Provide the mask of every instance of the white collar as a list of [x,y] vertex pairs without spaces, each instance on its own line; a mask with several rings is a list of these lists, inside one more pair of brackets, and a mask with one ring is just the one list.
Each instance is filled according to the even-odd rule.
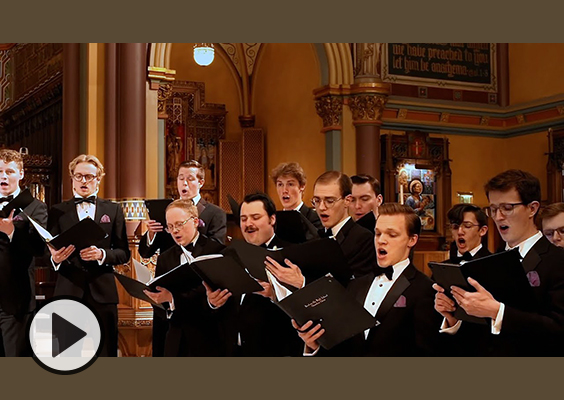
[[[302,201],[298,204],[299,205],[291,210],[299,211],[300,211],[300,210],[304,203],[302,202],[304,201]],[[284,211],[287,211],[287,209],[284,209]]]
[[192,200],[195,206],[196,205],[197,205],[201,199],[201,195],[198,191],[198,194],[190,200]]
[[527,254],[529,251],[543,235],[542,232],[538,231],[536,233],[527,239],[517,245],[513,247],[510,247],[506,242],[506,246],[505,249],[507,250],[511,250],[517,248],[519,249],[519,252],[522,258],[525,258]]
[[[477,252],[482,248],[482,245],[481,242],[478,246],[471,250],[470,249],[470,254],[471,254],[473,258]],[[461,257],[463,256],[457,249],[457,257]]]
[[[196,235],[192,241],[189,244],[195,245],[200,236],[198,231],[196,231]],[[184,246],[180,245],[179,245],[185,255],[187,255],[187,253],[189,253]]]
[[[99,190],[98,188],[95,192],[88,196],[87,197],[93,196],[98,197],[98,194]],[[73,194],[75,198],[82,198],[84,197],[78,194],[73,190]]]
[[268,247],[274,238],[275,236],[275,232],[267,242],[265,242],[266,247]]
[[[406,259],[401,261],[393,265],[393,276],[392,281],[394,281],[402,274],[405,269],[409,266],[410,262],[409,258]],[[384,277],[389,280],[385,275],[381,275],[379,276]],[[377,268],[382,268],[378,266]]]
[[16,198],[21,192],[21,189],[18,183],[18,185],[15,191],[12,193],[5,196],[6,197],[10,196],[10,195],[14,197],[12,198]]
[[333,237],[334,236],[335,238],[339,232],[342,228],[351,218],[352,217],[348,216],[347,217],[337,224],[332,228],[331,228]]

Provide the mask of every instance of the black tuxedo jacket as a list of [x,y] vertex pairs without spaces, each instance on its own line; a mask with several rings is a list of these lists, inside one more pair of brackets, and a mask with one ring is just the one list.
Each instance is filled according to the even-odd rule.
[[[366,340],[363,332],[327,351],[321,350],[319,354],[333,356],[433,356],[437,354],[439,347],[439,331],[438,327],[442,318],[434,309],[434,290],[430,279],[410,264],[397,279],[383,301],[375,316],[381,324],[371,328]],[[375,274],[371,273],[354,280],[347,286],[347,291],[356,298],[359,303],[363,305],[369,290],[375,278]]]
[[[6,234],[0,232],[0,307],[6,313],[12,315],[21,315],[35,310],[35,303],[34,256],[43,256],[45,248],[45,244],[27,218],[23,213],[15,214],[13,222],[15,228],[11,243]],[[43,227],[47,224],[47,206],[39,200],[35,200],[23,210]]]
[[[112,266],[127,263],[130,257],[124,215],[120,205],[105,199],[97,198],[96,203],[96,209],[94,221],[99,224],[108,235],[95,246],[105,251],[106,255],[103,266],[96,261],[82,261],[77,250],[68,259],[61,264],[58,270],[55,295],[67,295],[82,298],[85,290],[88,287],[94,300],[103,304],[117,304],[119,300]],[[49,212],[48,229],[53,236],[63,232],[79,222],[75,201],[71,199],[62,203],[53,206]]]
[[553,245],[543,235],[529,251],[521,263],[532,284],[536,302],[535,306],[536,312],[526,312],[505,305],[501,331],[499,335],[491,335],[491,324],[481,326],[464,322],[458,332],[472,350],[474,355],[483,356],[564,356],[564,250]]
[[315,210],[303,204],[299,211],[318,229],[322,229],[324,227],[323,226],[319,217]]
[[[226,355],[231,356],[241,355],[246,356],[295,356],[300,355],[303,349],[303,343],[293,328],[289,317],[275,304],[269,299],[257,294],[246,294],[242,303],[240,296],[232,296],[223,306],[215,311],[221,324],[223,341]],[[267,248],[284,247],[290,245],[275,236]],[[242,345],[238,347],[238,332],[240,332]]]
[[[190,288],[184,291],[173,292],[175,307],[171,319],[167,320],[165,312],[161,309],[155,307],[154,330],[154,343],[153,356],[161,355],[159,350],[164,343],[163,352],[165,356],[217,356],[222,355],[220,351],[219,331],[211,310],[208,305],[204,287],[200,284],[197,288]],[[183,252],[179,245],[175,245],[160,255],[157,261],[155,276],[159,276],[178,266]],[[193,248],[192,252],[193,257],[204,255],[221,253],[225,246],[204,236],[200,235]]]
[[[201,198],[197,205],[199,219],[203,221],[203,226],[198,228],[199,233],[224,245],[227,231],[226,222],[226,213],[219,207]],[[148,258],[155,254],[158,248],[161,254],[168,249],[176,245],[171,235],[164,231],[156,234],[153,242],[150,246],[148,243],[148,232],[145,233],[139,243],[139,253],[143,258]]]
[[374,272],[377,265],[374,241],[374,234],[366,229],[359,226],[350,218],[337,234],[336,239],[340,246],[348,262],[348,267],[356,278]]

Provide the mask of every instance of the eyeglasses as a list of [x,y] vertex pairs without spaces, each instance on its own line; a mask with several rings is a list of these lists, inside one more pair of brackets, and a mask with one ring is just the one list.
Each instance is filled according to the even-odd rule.
[[75,181],[80,182],[84,181],[83,180],[87,183],[91,182],[92,181],[97,177],[96,175],[88,174],[82,175],[84,174],[77,173],[73,175],[72,176],[72,177]]
[[485,208],[485,211],[488,216],[493,218],[496,214],[498,209],[502,216],[509,216],[513,214],[515,206],[520,205],[525,205],[525,203],[521,202],[517,203],[503,203],[499,204],[499,206],[492,205],[490,206]]
[[543,234],[548,238],[550,239],[554,236],[554,232],[555,234],[557,232],[562,239],[564,239],[564,226],[555,229],[551,229],[543,230]]
[[189,221],[195,217],[191,217],[181,222],[177,222],[174,224],[168,224],[165,229],[166,232],[171,233],[178,231],[180,231],[187,223]]
[[315,197],[311,199],[311,202],[314,207],[319,207],[323,201],[328,209],[333,207],[338,201],[343,200],[342,196],[338,198],[332,197],[330,197],[324,198]]
[[473,224],[470,222],[463,222],[462,224],[452,223],[448,225],[451,229],[456,231],[457,230],[461,227],[466,230],[468,230],[475,226],[480,226],[480,224]]

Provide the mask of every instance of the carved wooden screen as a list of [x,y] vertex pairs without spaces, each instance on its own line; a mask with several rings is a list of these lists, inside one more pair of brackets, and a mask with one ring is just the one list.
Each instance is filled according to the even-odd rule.
[[166,196],[177,198],[176,173],[179,164],[186,160],[197,160],[205,167],[205,183],[201,191],[202,197],[214,204],[218,204],[219,180],[219,141],[225,137],[225,124],[226,110],[224,104],[210,104],[205,102],[205,86],[203,82],[175,81],[172,85],[172,93],[165,103],[166,113],[169,117],[166,123]]
[[548,188],[547,199],[547,203],[564,202],[564,129],[553,130],[551,127],[548,132],[548,152],[547,175],[547,190]]

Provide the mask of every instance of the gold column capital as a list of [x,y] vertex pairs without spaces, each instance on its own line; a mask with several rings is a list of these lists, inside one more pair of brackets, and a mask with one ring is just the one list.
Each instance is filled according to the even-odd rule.
[[343,98],[340,96],[327,95],[316,99],[315,105],[317,114],[323,119],[323,126],[322,133],[331,130],[342,130],[342,120]]
[[382,121],[382,114],[388,99],[387,95],[380,94],[364,93],[351,96],[348,100],[348,104],[352,112],[353,122],[354,125],[381,125]]

